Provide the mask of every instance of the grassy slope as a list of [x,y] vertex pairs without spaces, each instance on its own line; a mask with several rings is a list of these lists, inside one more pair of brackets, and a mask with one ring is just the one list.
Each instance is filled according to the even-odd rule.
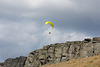
[[96,56],[90,57],[75,59],[73,59],[69,61],[59,63],[55,64],[48,64],[40,67],[100,67],[100,55]]

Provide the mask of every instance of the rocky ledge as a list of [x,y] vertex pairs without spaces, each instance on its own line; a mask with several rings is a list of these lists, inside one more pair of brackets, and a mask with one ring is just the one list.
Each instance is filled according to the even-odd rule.
[[10,58],[10,59],[5,60],[5,62],[0,64],[1,66],[2,67],[38,67],[42,65],[48,64],[52,64],[61,62],[68,61],[75,58],[79,58],[82,57],[80,58],[88,57],[100,54],[100,48],[99,50],[100,46],[100,37],[96,37],[92,39],[89,39],[89,38],[82,40],[84,41],[68,41],[64,43],[58,43],[45,46],[41,49],[40,49],[30,52],[26,60],[26,57],[21,57],[13,59]]

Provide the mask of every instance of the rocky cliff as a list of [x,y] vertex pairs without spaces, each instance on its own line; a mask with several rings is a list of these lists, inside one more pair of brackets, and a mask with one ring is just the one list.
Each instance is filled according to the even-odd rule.
[[21,56],[20,57],[14,58],[10,58],[6,60],[5,61],[4,63],[0,63],[0,67],[24,67],[25,63],[27,57]]
[[42,65],[48,64],[52,64],[61,62],[68,61],[71,59],[75,58],[84,57],[82,58],[92,56],[100,54],[100,48],[99,50],[100,46],[100,38],[98,37],[96,37],[92,39],[85,39],[82,41],[73,41],[69,42],[71,41],[68,42],[68,41],[64,43],[58,43],[45,46],[41,49],[40,49],[30,52],[26,60],[25,56],[24,58],[23,56],[24,60],[22,58],[14,59],[7,59],[4,63],[4,64],[2,63],[1,67],[38,67]]

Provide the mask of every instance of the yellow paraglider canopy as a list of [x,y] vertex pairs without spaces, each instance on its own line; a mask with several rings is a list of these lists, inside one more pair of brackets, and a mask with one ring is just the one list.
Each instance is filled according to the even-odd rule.
[[48,24],[49,23],[54,29],[54,26],[52,22],[48,21],[44,24]]

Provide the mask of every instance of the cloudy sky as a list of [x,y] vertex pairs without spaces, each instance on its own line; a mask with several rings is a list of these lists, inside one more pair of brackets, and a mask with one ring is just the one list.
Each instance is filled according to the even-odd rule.
[[[83,40],[84,38],[88,38],[99,37],[100,35],[100,13],[100,0],[0,0],[0,62],[3,62],[5,59],[10,58],[14,58],[20,56],[28,56],[29,53],[34,50],[41,48],[45,45],[64,42],[69,41]],[[49,24],[47,25],[44,23],[47,21],[52,21],[55,27],[54,30]],[[50,30],[51,34],[48,34]]]

